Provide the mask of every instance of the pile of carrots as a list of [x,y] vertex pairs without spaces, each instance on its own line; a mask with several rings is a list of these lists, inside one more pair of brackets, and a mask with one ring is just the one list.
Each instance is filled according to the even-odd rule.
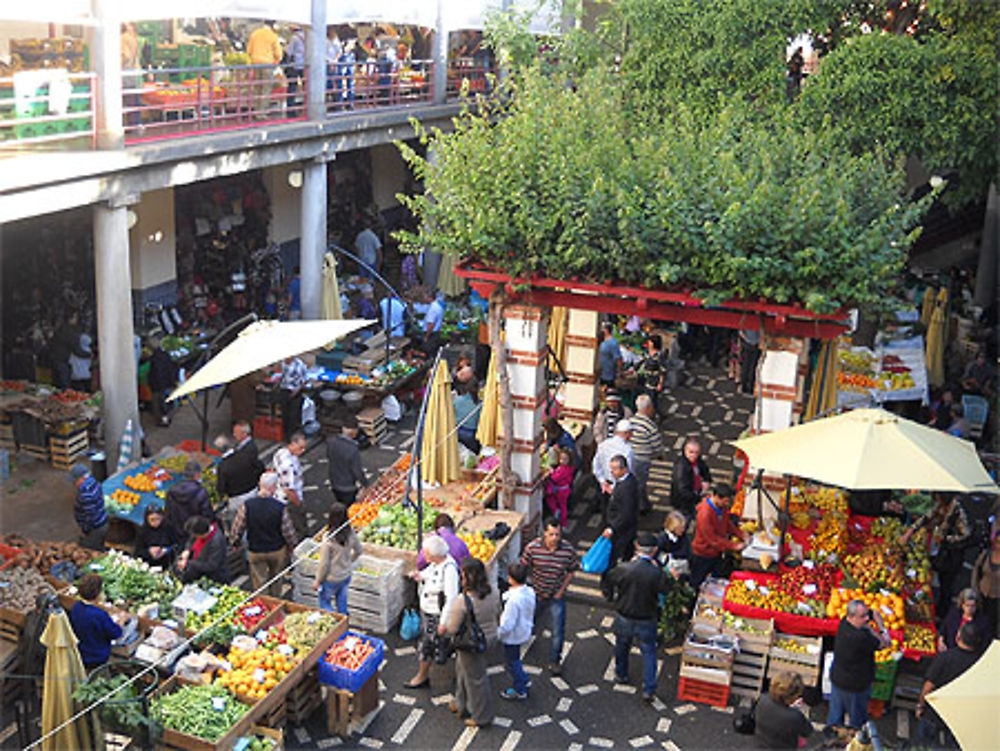
[[334,666],[353,671],[360,669],[375,652],[375,648],[369,643],[361,639],[348,637],[334,644],[327,652],[325,658],[327,662]]

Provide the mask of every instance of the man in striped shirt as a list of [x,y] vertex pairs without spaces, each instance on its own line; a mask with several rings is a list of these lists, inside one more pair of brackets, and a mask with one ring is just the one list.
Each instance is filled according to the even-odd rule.
[[640,394],[636,400],[636,415],[631,419],[632,433],[630,441],[633,451],[633,459],[631,470],[638,480],[640,491],[640,513],[647,513],[652,509],[647,486],[651,462],[663,456],[664,449],[661,434],[655,420],[655,408],[652,398],[647,394]]
[[540,613],[547,608],[551,618],[551,634],[549,670],[554,675],[559,675],[561,668],[561,660],[565,636],[566,607],[565,592],[579,564],[578,556],[572,545],[562,538],[562,528],[558,519],[550,518],[545,524],[543,535],[530,542],[523,551],[520,562],[528,568],[531,584],[536,594],[536,624]]

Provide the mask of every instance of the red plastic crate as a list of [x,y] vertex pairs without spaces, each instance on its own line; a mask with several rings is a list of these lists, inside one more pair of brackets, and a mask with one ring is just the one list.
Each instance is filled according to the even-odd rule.
[[680,677],[677,694],[678,700],[693,701],[719,707],[724,707],[728,704],[730,689],[729,685],[715,684],[690,678]]
[[880,719],[884,714],[886,706],[886,700],[881,700],[873,699],[869,701],[868,708],[868,714],[871,719]]
[[[175,448],[185,452],[202,452],[202,444],[200,440],[186,439],[177,444]],[[220,452],[207,444],[203,453],[213,456],[220,456]]]
[[278,442],[282,441],[283,435],[283,430],[281,418],[273,418],[265,416],[259,416],[254,420],[253,431],[254,438],[265,440],[270,440]]
[[13,547],[2,544],[0,544],[0,570],[6,569],[13,564],[14,560],[21,550]]

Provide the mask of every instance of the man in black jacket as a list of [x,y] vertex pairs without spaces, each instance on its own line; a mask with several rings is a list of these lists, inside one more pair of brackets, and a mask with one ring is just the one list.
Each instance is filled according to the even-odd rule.
[[226,511],[226,518],[232,520],[245,501],[256,494],[257,486],[265,467],[260,460],[257,446],[251,435],[249,422],[239,420],[233,424],[233,435],[236,445],[222,457],[218,469],[217,488],[221,497],[227,497],[229,501]]
[[701,446],[697,438],[689,437],[684,444],[681,456],[674,467],[672,475],[670,503],[690,518],[694,515],[695,511],[703,496],[707,492],[711,479],[710,471],[705,461],[701,456]]
[[357,441],[358,427],[356,419],[351,416],[344,421],[340,435],[334,435],[328,438],[326,446],[329,476],[332,491],[337,500],[347,506],[355,502],[358,490],[366,485],[366,478]]
[[615,482],[607,512],[608,525],[603,534],[612,540],[611,564],[626,560],[631,553],[636,534],[640,505],[640,489],[636,477],[629,472],[626,457],[617,454],[609,462],[610,472]]
[[656,540],[652,534],[643,532],[638,538],[635,545],[636,556],[629,563],[616,566],[603,577],[602,589],[606,598],[615,602],[617,613],[613,629],[615,634],[615,682],[628,683],[628,660],[633,638],[638,640],[643,662],[643,676],[642,699],[647,702],[653,701],[657,684],[657,620],[659,595],[667,593],[672,585],[669,577],[654,559],[657,547]]
[[177,530],[186,530],[187,521],[194,516],[199,516],[211,521],[216,517],[207,492],[200,482],[202,468],[198,462],[192,459],[188,461],[183,473],[184,479],[172,486],[167,492],[165,502],[165,512],[166,520]]
[[151,405],[153,415],[158,421],[160,425],[165,427],[170,425],[170,406],[165,402],[169,392],[173,387],[177,380],[178,369],[168,353],[162,347],[159,338],[153,338],[150,343],[153,353],[150,360],[150,366],[147,381],[152,394]]

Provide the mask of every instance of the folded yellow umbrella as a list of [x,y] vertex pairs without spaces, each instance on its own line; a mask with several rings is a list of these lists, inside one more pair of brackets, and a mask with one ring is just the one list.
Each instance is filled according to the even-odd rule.
[[343,317],[338,280],[336,274],[336,260],[334,254],[327,252],[324,257],[323,267],[322,308],[322,318],[329,320],[339,320]]
[[496,363],[496,358],[491,352],[481,406],[479,421],[475,438],[484,446],[496,447],[499,431],[500,418],[499,407],[499,380]]
[[921,317],[920,319],[925,329],[929,326],[930,320],[934,305],[935,298],[935,294],[932,287],[928,286],[925,290],[922,302],[921,313]]
[[[77,685],[87,678],[77,647],[77,640],[65,612],[59,611],[51,615],[39,641],[47,648],[44,672],[42,706],[42,731],[43,737],[62,725],[72,717],[76,710],[72,695]],[[87,750],[92,747],[90,730],[87,718],[81,718],[63,728],[42,742],[42,751],[66,751]]]
[[944,360],[945,338],[945,315],[944,306],[940,300],[935,304],[926,336],[925,351],[928,381],[932,386],[941,387],[945,380]]
[[460,474],[460,466],[454,407],[450,390],[451,380],[446,361],[441,358],[431,384],[426,411],[422,442],[420,449],[421,475],[423,482],[443,484],[457,480]]
[[810,385],[809,397],[804,416],[805,421],[813,419],[816,415],[825,413],[836,405],[837,385],[837,372],[839,368],[839,359],[837,355],[837,340],[826,340],[822,344]]
[[467,284],[464,278],[460,277],[454,273],[455,262],[457,255],[450,253],[443,253],[441,263],[438,275],[437,288],[449,297],[455,297],[465,291]]
[[228,382],[287,358],[317,349],[376,322],[359,319],[353,320],[279,321],[258,321],[244,328],[231,343],[192,375],[189,379],[170,394],[167,400],[175,400],[185,395]]
[[[565,371],[565,342],[568,319],[567,309],[562,306],[552,307],[548,331],[548,345]],[[549,357],[549,367],[552,372],[558,372],[552,356]]]
[[1000,641],[994,640],[985,653],[975,664],[959,677],[927,694],[926,699],[953,733],[963,751],[995,751],[1000,748],[1000,714],[997,710],[1000,705],[1000,681],[997,677],[1000,672]]
[[746,453],[753,467],[776,473],[791,475],[853,490],[919,489],[928,491],[1000,493],[1000,489],[986,472],[972,443],[937,430],[899,417],[882,409],[858,409],[774,432],[733,441],[733,445]]

